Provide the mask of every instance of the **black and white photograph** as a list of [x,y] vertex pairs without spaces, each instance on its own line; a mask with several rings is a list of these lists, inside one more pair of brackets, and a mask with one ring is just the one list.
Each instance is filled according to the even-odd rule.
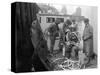
[[98,67],[98,56],[97,39],[98,19],[97,10],[98,12],[98,7],[94,6],[70,5],[65,4],[47,3],[18,2],[15,2],[11,4],[11,39],[12,37],[11,42],[11,69],[12,71],[17,73],[22,72],[31,72],[58,71],[62,71],[86,69],[93,69]]

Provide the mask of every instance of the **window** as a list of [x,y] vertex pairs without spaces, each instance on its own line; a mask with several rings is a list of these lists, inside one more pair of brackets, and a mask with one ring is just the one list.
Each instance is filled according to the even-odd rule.
[[51,23],[55,22],[55,18],[51,17],[47,17],[46,19],[47,23]]
[[55,18],[61,21],[62,22],[64,22],[64,18]]

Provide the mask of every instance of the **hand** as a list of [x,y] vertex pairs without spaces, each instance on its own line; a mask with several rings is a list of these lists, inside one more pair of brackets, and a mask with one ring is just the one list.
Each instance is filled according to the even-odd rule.
[[70,45],[70,42],[67,42],[67,45]]

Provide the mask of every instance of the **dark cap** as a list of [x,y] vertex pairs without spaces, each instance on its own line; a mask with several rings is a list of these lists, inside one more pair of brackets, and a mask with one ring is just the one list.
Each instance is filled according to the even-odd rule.
[[73,24],[72,23],[71,20],[68,19],[68,21],[67,19],[65,23],[69,25]]
[[60,19],[56,19],[55,22],[55,23],[59,24],[61,22]]
[[85,18],[84,21],[85,23],[89,23],[89,19],[87,18]]
[[74,20],[73,18],[72,22],[76,22],[75,18]]

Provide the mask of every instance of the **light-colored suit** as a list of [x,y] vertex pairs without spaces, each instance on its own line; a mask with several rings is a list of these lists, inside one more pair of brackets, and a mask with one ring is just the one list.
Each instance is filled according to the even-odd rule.
[[89,58],[93,53],[93,30],[92,26],[90,26],[89,24],[85,26],[83,34],[83,51]]

